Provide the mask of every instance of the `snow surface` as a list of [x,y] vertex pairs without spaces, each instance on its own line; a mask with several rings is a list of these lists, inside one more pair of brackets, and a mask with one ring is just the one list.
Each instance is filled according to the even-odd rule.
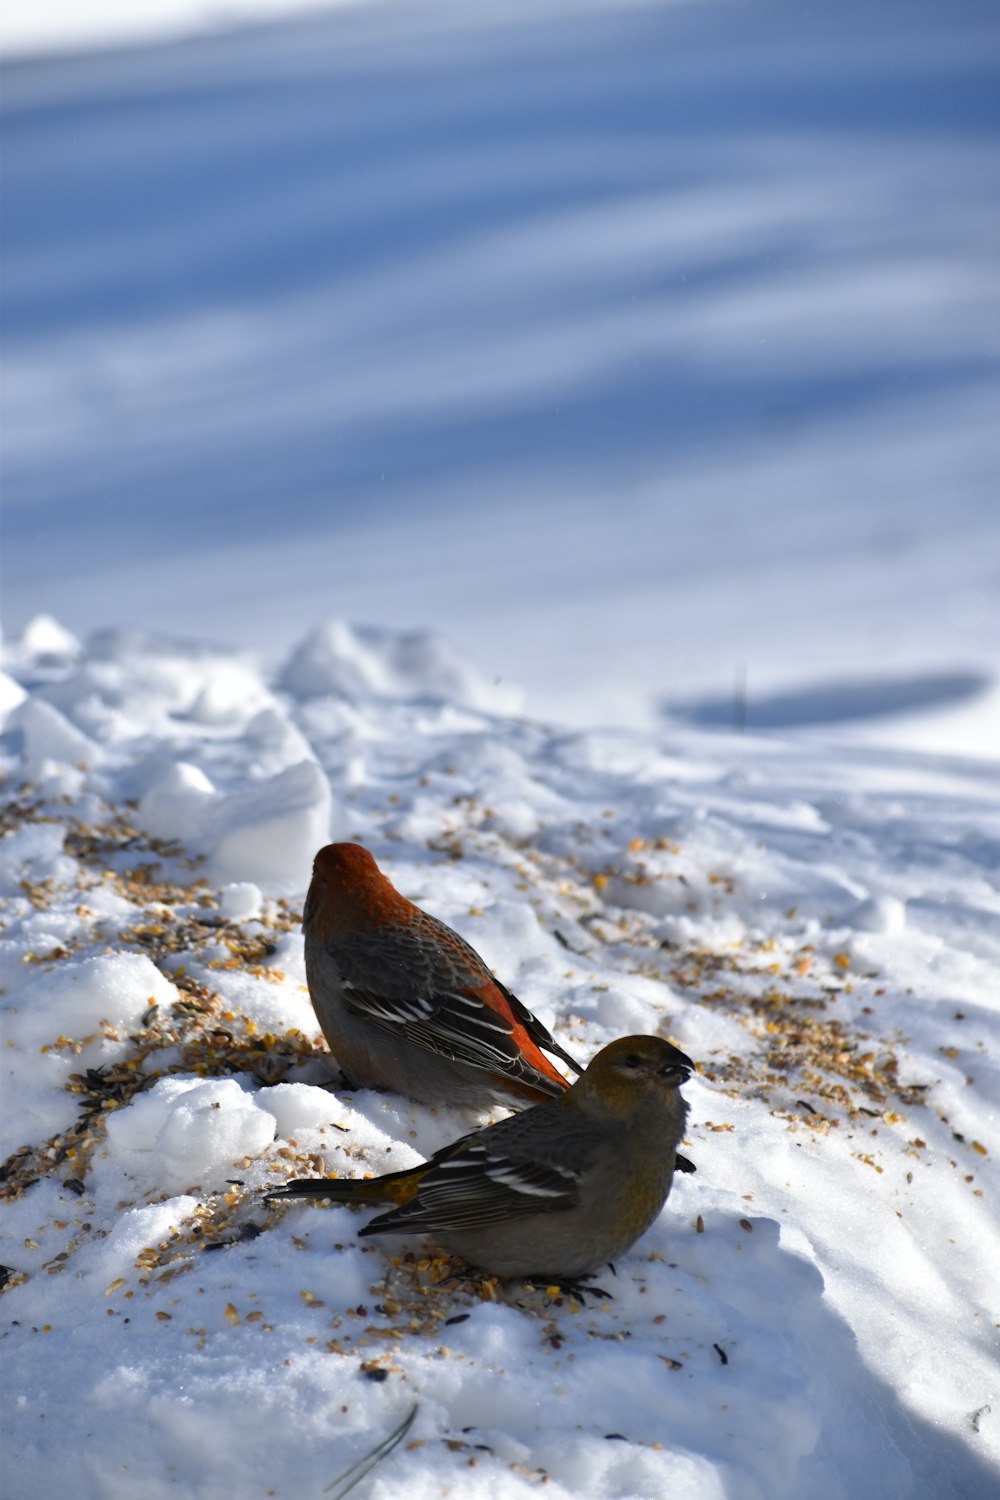
[[[324,631],[332,692],[289,692],[308,640],[268,680],[239,652],[123,632],[53,649],[38,626],[9,651],[26,700],[10,710],[1,746],[10,790],[4,835],[4,1147],[8,1172],[0,1258],[13,1272],[3,1303],[5,1492],[25,1497],[315,1496],[417,1408],[408,1437],[362,1487],[376,1497],[527,1496],[754,1500],[982,1497],[995,1491],[1000,1464],[996,1286],[1000,994],[1000,803],[996,762],[874,749],[837,750],[751,735],[566,730],[456,702],[438,687],[457,672],[468,698],[490,696],[470,665],[423,642],[424,692],[415,673],[397,694],[348,683],[359,645],[346,628]],[[663,1215],[605,1282],[614,1299],[580,1308],[541,1289],[438,1283],[453,1269],[416,1244],[361,1246],[348,1208],[264,1207],[266,1186],[323,1168],[351,1174],[406,1166],[471,1126],[472,1117],[338,1087],[307,999],[298,915],[314,849],[331,831],[366,842],[402,891],[457,927],[581,1059],[624,1032],[664,1030],[699,1061],[687,1144],[698,1173],[678,1179]],[[389,682],[408,643],[385,632],[364,642],[375,675]],[[224,719],[191,712],[204,698],[231,705]]]
[[[993,0],[677,0],[363,4],[270,24],[269,3],[8,1],[2,23],[4,671],[0,672],[3,1262],[12,1271],[0,1302],[4,1500],[317,1496],[416,1409],[413,1428],[356,1495],[711,1500],[975,1500],[1000,1492],[998,1109],[1000,1094],[1000,426],[998,410],[1000,15]],[[264,1187],[301,1173],[382,1171],[414,1162],[471,1126],[470,1117],[338,1087],[307,997],[298,920],[314,851],[330,837],[363,840],[405,894],[455,925],[581,1060],[624,1031],[663,1030],[699,1061],[687,1149],[698,1165],[607,1285],[614,1299],[581,1308],[539,1290],[453,1282],[425,1245],[360,1245],[349,1209],[264,1208]]]
[[[586,0],[378,3],[206,35],[201,23],[263,13],[256,0],[229,11],[197,0],[107,1],[120,22],[171,25],[170,44],[7,61],[3,79],[3,452],[5,625],[16,632],[44,608],[78,633],[125,622],[260,648],[273,665],[328,616],[381,628],[437,630],[463,648],[489,678],[524,687],[528,711],[578,724],[734,723],[995,755],[1000,744],[1000,450],[998,336],[1000,325],[1000,10],[994,0],[708,0],[671,4]],[[63,8],[29,0],[34,28],[70,42]],[[76,24],[96,27],[101,10],[79,4]]]

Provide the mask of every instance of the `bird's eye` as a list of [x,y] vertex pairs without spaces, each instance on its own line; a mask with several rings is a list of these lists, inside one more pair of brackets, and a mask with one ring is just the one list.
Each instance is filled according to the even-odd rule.
[[641,1067],[642,1061],[640,1057],[634,1054],[631,1054],[623,1059],[624,1066],[633,1070]]

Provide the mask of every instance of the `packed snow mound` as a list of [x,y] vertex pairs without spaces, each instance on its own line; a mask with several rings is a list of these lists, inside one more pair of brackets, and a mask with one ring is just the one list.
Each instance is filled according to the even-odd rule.
[[148,958],[138,953],[109,953],[77,960],[70,957],[47,972],[34,975],[24,987],[20,1004],[15,1005],[9,993],[0,1000],[5,1014],[8,1044],[16,1047],[39,1047],[59,1034],[87,1044],[103,1026],[109,1041],[115,1042],[114,1032],[133,1030],[151,1005],[170,1005],[179,998],[176,988]]
[[178,1225],[188,1219],[198,1210],[198,1199],[189,1195],[180,1195],[172,1198],[125,1210],[108,1236],[89,1258],[88,1271],[98,1275],[103,1283],[125,1278],[148,1248],[175,1233]]
[[43,769],[47,761],[67,765],[93,765],[98,757],[97,747],[89,737],[78,729],[53,705],[35,698],[26,698],[7,715],[5,729],[20,732],[22,739],[22,751],[26,767],[34,774]]
[[331,834],[331,798],[328,780],[315,761],[305,760],[262,782],[257,782],[222,796],[198,767],[182,761],[168,767],[146,792],[138,807],[138,819],[147,831],[167,841],[177,841],[205,856],[205,870],[218,882],[236,884],[259,882],[272,892],[282,894],[297,890],[314,851],[328,841]]
[[[0,1122],[0,1151],[4,1156],[42,1136],[55,1134],[68,1128],[78,1113],[79,1103],[68,1090],[73,1074],[87,1068],[102,1068],[126,1055],[126,1034],[139,1028],[142,1016],[156,1005],[170,1006],[179,999],[176,988],[148,958],[138,953],[118,952],[66,960],[43,969],[27,968],[23,979],[0,997],[4,1041],[0,1061],[5,1107]],[[50,922],[45,940],[49,946],[60,932],[69,939],[69,922]],[[58,944],[54,951],[66,953]]]
[[13,828],[0,838],[0,892],[6,897],[17,896],[23,889],[23,882],[27,880],[40,881],[50,880],[62,882],[73,877],[75,870],[74,862],[64,851],[67,828],[66,823],[53,821],[46,823],[27,823]]
[[[107,1155],[116,1170],[137,1182],[147,1193],[176,1192],[193,1184],[202,1189],[221,1188],[242,1158],[260,1156],[275,1138],[275,1116],[260,1107],[256,1099],[233,1078],[205,1081],[187,1078],[165,1078],[136,1099],[130,1110],[109,1117],[107,1131]],[[99,1163],[98,1169],[103,1175],[107,1168]]]
[[372,626],[354,626],[332,619],[313,632],[298,646],[279,675],[278,686],[301,700],[332,695],[358,702],[370,697],[408,701],[424,699],[447,700],[466,707],[500,713],[516,712],[521,707],[521,693],[509,685],[487,682],[449,643],[426,631],[401,631]]

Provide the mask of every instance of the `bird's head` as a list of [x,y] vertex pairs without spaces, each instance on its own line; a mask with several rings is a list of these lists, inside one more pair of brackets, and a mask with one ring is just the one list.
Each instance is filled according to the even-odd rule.
[[397,908],[407,905],[380,871],[372,854],[360,845],[347,842],[327,844],[314,858],[313,875],[303,912],[303,926],[321,936],[327,936],[339,928],[373,925],[388,920]]
[[691,1059],[663,1038],[650,1035],[636,1035],[618,1039],[601,1050],[569,1092],[583,1109],[595,1108],[606,1116],[625,1117],[648,1108],[676,1107],[679,1102],[677,1090],[689,1077],[695,1066]]
[[376,862],[370,851],[358,844],[347,842],[339,842],[326,845],[315,855],[313,866],[313,877],[325,883],[338,883],[369,879],[373,877],[381,878]]

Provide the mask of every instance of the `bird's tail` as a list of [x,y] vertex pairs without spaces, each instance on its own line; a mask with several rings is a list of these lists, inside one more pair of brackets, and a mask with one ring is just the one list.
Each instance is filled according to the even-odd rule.
[[266,1193],[267,1202],[293,1198],[308,1198],[340,1203],[363,1205],[389,1202],[399,1205],[407,1203],[416,1193],[426,1169],[423,1164],[417,1167],[373,1178],[321,1178],[295,1179]]

